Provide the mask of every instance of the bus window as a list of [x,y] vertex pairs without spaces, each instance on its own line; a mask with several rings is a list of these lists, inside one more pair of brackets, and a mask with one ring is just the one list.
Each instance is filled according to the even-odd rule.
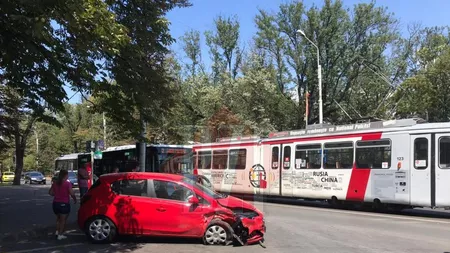
[[228,153],[226,150],[214,150],[213,153],[212,165],[212,169],[222,170],[226,168],[227,167]]
[[[426,169],[428,166],[428,139],[426,138],[418,138],[414,140],[414,165],[415,169],[421,170],[422,169]],[[416,165],[416,161],[424,161],[424,162],[423,166],[419,165]]]
[[271,163],[272,169],[278,169],[279,165],[278,167],[279,159],[279,147],[272,147],[272,159]]
[[391,166],[391,144],[390,140],[386,139],[387,140],[362,141],[356,141],[356,167],[359,168],[382,169],[389,169]]
[[325,143],[324,148],[323,164],[325,169],[350,169],[353,167],[354,153],[353,142],[342,142],[340,143]]
[[237,170],[241,169],[245,169],[246,165],[246,149],[235,149],[229,151],[229,169],[237,169]]
[[200,151],[198,154],[198,169],[211,169],[211,151]]
[[284,147],[283,158],[283,168],[285,169],[289,169],[290,167],[291,150],[291,147],[290,146],[286,146]]
[[298,145],[296,146],[295,157],[295,168],[298,169],[320,169],[321,167],[321,148],[322,150],[321,144],[311,144],[309,145]]

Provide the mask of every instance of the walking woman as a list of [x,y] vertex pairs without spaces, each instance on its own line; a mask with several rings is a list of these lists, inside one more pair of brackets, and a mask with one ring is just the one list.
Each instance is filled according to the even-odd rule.
[[53,203],[53,211],[57,217],[56,226],[56,234],[58,241],[66,238],[63,234],[68,216],[70,213],[70,195],[73,199],[75,205],[77,200],[73,190],[71,184],[68,180],[68,170],[60,170],[57,180],[53,183],[49,191],[49,195],[54,196]]

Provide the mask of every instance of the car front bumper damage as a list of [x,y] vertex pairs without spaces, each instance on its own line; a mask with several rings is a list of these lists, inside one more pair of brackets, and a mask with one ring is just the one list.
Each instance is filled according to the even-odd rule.
[[265,247],[262,243],[264,242],[264,235],[266,231],[266,228],[264,220],[262,217],[249,218],[243,217],[237,217],[236,222],[232,225],[233,231],[233,236],[236,242],[243,246],[244,245],[250,245],[258,243],[262,246]]

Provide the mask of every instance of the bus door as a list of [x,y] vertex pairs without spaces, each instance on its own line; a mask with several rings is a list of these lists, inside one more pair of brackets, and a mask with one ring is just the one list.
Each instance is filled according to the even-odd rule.
[[434,197],[434,188],[432,191],[432,184],[434,187],[434,170],[431,157],[433,156],[432,149],[434,150],[434,146],[431,145],[431,134],[422,134],[420,135],[411,135],[410,145],[411,149],[411,177],[410,192],[411,190],[411,205],[426,206],[431,206],[434,201],[431,197]]
[[291,197],[293,194],[293,177],[294,163],[293,159],[294,149],[294,145],[292,144],[286,144],[282,146],[281,154],[282,152],[281,159],[281,196]]
[[450,207],[450,132],[445,134],[435,134],[435,149],[436,153],[435,158],[436,169],[435,178],[436,185],[435,190],[435,205],[438,207]]
[[269,193],[270,195],[274,195],[276,196],[281,195],[281,169],[282,165],[281,160],[281,149],[282,145],[277,144],[279,145],[271,145],[270,148],[271,156],[268,168],[268,183]]

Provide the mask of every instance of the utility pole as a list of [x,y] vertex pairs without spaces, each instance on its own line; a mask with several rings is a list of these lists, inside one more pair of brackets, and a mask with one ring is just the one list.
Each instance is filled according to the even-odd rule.
[[316,48],[317,52],[318,78],[319,92],[319,124],[323,124],[323,110],[322,91],[322,77],[320,61],[320,52],[319,47],[308,38],[302,30],[298,30],[297,33],[298,33],[306,39],[310,43]]
[[139,163],[139,167],[141,172],[145,172],[145,168],[146,160],[145,162],[146,156],[146,144],[145,140],[146,132],[146,124],[143,116],[141,111],[140,117],[141,131],[140,135],[140,139],[141,139],[139,144],[140,146]]
[[105,112],[102,113],[103,119],[103,134],[104,148],[106,148],[106,124]]
[[36,141],[36,163],[37,169],[39,172],[39,141],[38,130],[36,126],[34,130],[35,131]]

